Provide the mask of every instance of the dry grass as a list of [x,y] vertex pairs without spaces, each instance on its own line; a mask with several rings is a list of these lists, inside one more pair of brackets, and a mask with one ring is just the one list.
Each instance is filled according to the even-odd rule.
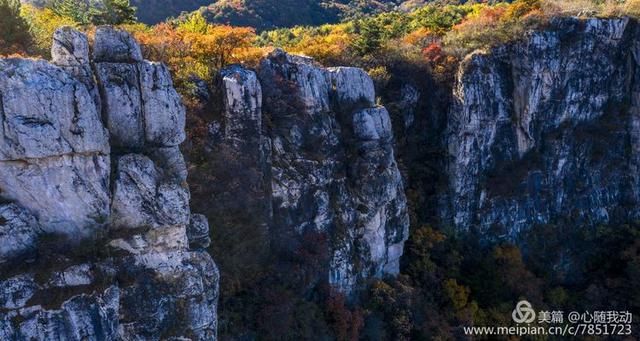
[[640,16],[640,0],[608,0],[604,1],[584,0],[544,0],[544,9],[546,13],[552,16],[568,16],[587,17],[592,16],[607,17],[626,16],[624,15],[636,16]]

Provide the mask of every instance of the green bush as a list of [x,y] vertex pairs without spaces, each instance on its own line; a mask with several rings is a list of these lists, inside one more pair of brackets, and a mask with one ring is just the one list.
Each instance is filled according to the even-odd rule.
[[20,0],[0,0],[0,13],[1,18],[0,23],[0,55],[25,52],[31,43],[31,37],[29,33],[29,28],[27,22],[20,16],[21,8]]

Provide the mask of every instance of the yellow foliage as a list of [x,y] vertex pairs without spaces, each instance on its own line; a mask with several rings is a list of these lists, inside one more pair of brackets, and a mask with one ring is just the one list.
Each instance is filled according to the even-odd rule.
[[379,85],[380,86],[386,86],[390,80],[391,79],[391,75],[387,68],[384,66],[378,66],[370,69],[367,72],[372,79],[373,79],[374,83]]
[[404,36],[402,39],[403,43],[410,44],[416,46],[425,46],[432,42],[435,38],[435,34],[427,28],[421,27]]
[[627,0],[624,5],[624,12],[634,16],[640,16],[640,0]]
[[223,25],[208,25],[206,33],[198,33],[186,32],[182,33],[183,41],[189,46],[191,54],[198,60],[208,65],[214,69],[218,69],[230,63],[237,62],[239,53],[251,47],[255,37],[255,33],[254,29],[245,27],[235,27]]
[[58,27],[67,26],[77,27],[78,25],[72,19],[58,15],[48,8],[40,9],[28,4],[23,4],[22,7],[21,14],[30,26],[30,31],[34,40],[34,43],[38,53],[39,54],[46,57],[50,55],[50,52],[53,34]]
[[295,28],[291,31],[294,35],[302,37],[298,43],[288,49],[293,53],[302,54],[312,57],[322,63],[332,64],[344,57],[348,48],[352,43],[354,38],[353,34],[348,32],[348,27],[345,25],[326,25],[321,28],[321,34],[308,34],[301,28]]
[[206,20],[201,12],[197,11],[189,15],[186,20],[178,24],[177,30],[183,33],[187,33],[206,34],[209,28]]
[[215,72],[226,65],[233,63],[245,63],[254,65],[263,54],[263,49],[252,46],[256,36],[252,28],[207,24],[200,15],[191,15],[187,20],[175,26],[167,23],[161,23],[150,28],[143,25],[125,26],[141,44],[145,58],[166,63],[172,71],[177,85],[179,86],[186,80],[193,75],[205,80],[210,80]]
[[445,291],[447,295],[451,301],[456,311],[459,311],[466,307],[468,303],[470,293],[470,289],[468,287],[458,284],[455,279],[449,279],[444,281],[443,286]]

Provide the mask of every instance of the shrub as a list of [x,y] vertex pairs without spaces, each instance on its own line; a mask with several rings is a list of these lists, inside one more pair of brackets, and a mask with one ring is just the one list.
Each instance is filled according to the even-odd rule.
[[103,0],[99,2],[83,0],[53,0],[49,5],[50,9],[60,16],[69,18],[75,22],[82,25],[102,25],[106,24],[111,25],[117,25],[136,22],[135,12],[135,8],[130,5],[129,0]]
[[176,86],[181,90],[188,86],[188,79],[193,76],[206,80],[212,80],[215,73],[223,67],[232,63],[247,63],[254,64],[263,54],[263,49],[254,46],[255,34],[253,28],[207,24],[200,13],[196,12],[185,19],[174,24],[164,23],[156,25],[150,28],[143,25],[127,25],[123,27],[130,31],[141,44],[145,58],[166,63],[172,71]]
[[548,21],[547,14],[543,13],[543,3],[539,0],[519,0],[511,4],[499,4],[491,6],[483,5],[476,5],[473,12],[446,34],[443,40],[447,52],[460,58],[473,50],[492,47],[521,38],[526,30],[533,29]]
[[31,37],[29,34],[28,23],[20,16],[21,8],[20,0],[0,0],[0,11],[2,18],[0,21],[0,55],[5,54],[9,54],[26,51],[31,42]]
[[33,38],[33,49],[32,53],[45,57],[49,57],[52,41],[52,36],[56,29],[62,26],[69,26],[76,27],[79,25],[70,18],[58,15],[49,8],[39,9],[33,6],[24,4],[21,12],[29,26],[29,31]]
[[434,33],[439,34],[443,34],[449,31],[453,27],[458,24],[469,14],[473,11],[474,6],[465,5],[461,6],[449,5],[445,6],[429,5],[418,9],[411,14],[412,19],[410,25],[411,29],[425,28]]

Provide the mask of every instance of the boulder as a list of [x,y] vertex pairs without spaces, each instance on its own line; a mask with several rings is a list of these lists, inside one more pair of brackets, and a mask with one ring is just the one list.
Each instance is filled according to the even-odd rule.
[[187,236],[189,241],[189,245],[191,249],[204,249],[210,246],[211,241],[210,237],[209,224],[206,216],[199,214],[195,214],[191,216],[190,222],[187,228]]
[[111,26],[99,26],[95,33],[95,40],[93,50],[93,62],[100,62],[129,63],[143,61],[143,59],[140,47],[130,34],[122,30],[117,29]]

